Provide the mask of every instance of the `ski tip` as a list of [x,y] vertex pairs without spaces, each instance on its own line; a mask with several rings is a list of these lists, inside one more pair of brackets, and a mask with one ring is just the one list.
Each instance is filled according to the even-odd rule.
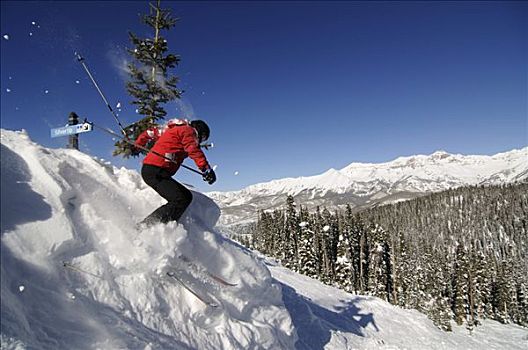
[[225,280],[215,275],[211,274],[208,275],[214,280],[226,286],[234,287],[238,285],[238,283],[233,283]]

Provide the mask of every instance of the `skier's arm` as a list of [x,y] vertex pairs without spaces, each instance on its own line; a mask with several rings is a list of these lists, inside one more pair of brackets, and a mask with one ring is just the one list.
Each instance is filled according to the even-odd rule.
[[203,171],[210,169],[208,162],[204,154],[199,145],[194,129],[188,126],[185,131],[182,139],[182,143],[185,151],[194,162],[196,163],[197,167]]
[[158,135],[157,130],[153,128],[149,128],[143,132],[139,135],[135,142],[135,145],[141,147],[145,147],[148,143],[152,141],[156,141],[158,139]]

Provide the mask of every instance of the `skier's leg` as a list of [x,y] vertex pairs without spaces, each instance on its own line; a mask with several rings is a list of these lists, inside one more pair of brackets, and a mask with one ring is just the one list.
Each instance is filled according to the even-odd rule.
[[170,221],[178,220],[192,201],[192,194],[187,188],[176,181],[163,169],[153,166],[145,165],[142,169],[142,175],[145,182],[150,186],[159,194],[169,202],[162,206],[161,206],[148,216],[143,222],[149,225],[158,222],[166,223]]
[[170,221],[177,221],[181,216],[192,201],[192,193],[187,188],[171,178],[161,180],[158,184],[156,190],[161,196],[165,198],[169,202],[154,211],[150,216],[156,218],[163,223],[166,223]]
[[[161,180],[160,171],[163,169],[150,165],[143,165],[141,170],[141,174],[144,181],[148,185],[152,188],[157,192],[157,188]],[[157,223],[161,221],[161,219],[156,212],[158,211],[156,209],[138,224],[144,224],[150,226]]]

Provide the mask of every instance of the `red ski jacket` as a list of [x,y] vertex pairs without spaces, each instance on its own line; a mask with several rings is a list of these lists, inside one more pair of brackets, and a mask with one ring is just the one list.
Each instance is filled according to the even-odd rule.
[[144,147],[150,142],[152,143],[156,142],[163,133],[169,128],[178,125],[185,125],[189,124],[188,120],[175,118],[176,119],[170,119],[166,124],[152,127],[140,134],[134,144]]
[[[147,130],[138,136],[135,144],[144,147],[146,143],[153,140],[155,143],[143,161],[143,164],[147,164],[157,166],[166,169],[173,175],[179,168],[184,159],[188,157],[192,158],[199,169],[205,171],[210,167],[205,156],[200,147],[196,130],[187,123],[189,122],[181,120],[178,124],[174,123],[168,123],[166,128],[152,128]],[[156,152],[174,161],[170,161],[153,153]]]

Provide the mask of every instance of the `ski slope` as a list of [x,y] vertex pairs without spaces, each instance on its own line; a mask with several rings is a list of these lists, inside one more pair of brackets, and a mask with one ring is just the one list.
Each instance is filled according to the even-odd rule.
[[[2,345],[19,343],[30,349],[202,349],[291,348],[296,340],[291,319],[283,303],[279,286],[273,281],[267,268],[253,259],[249,252],[218,234],[213,227],[220,214],[218,207],[208,198],[197,193],[182,225],[159,225],[138,234],[133,225],[162,203],[162,199],[142,182],[137,172],[101,164],[87,155],[74,150],[49,150],[32,143],[26,134],[2,130],[2,218],[1,311]],[[210,271],[236,283],[236,287],[221,287],[209,282],[202,290],[221,301],[221,307],[215,309],[206,306],[192,294],[164,275],[165,269],[174,265],[181,253],[201,263]],[[68,261],[86,273],[64,268],[61,261]]]
[[308,277],[300,275],[277,264],[271,260],[264,258],[274,277],[281,285],[284,303],[289,311],[299,338],[295,348],[300,350],[317,349],[383,349],[450,350],[454,349],[467,350],[483,350],[528,349],[528,329],[515,325],[504,325],[494,321],[484,320],[483,324],[475,328],[472,335],[464,326],[458,326],[453,323],[453,332],[445,332],[436,327],[426,316],[415,310],[406,310],[392,305],[378,298],[351,294],[324,284]]
[[[206,196],[197,193],[181,224],[158,225],[141,232],[135,231],[134,224],[164,202],[155,192],[144,184],[136,171],[115,167],[74,150],[48,149],[32,142],[27,133],[1,130],[1,326],[0,343],[2,349],[376,349],[526,349],[528,345],[528,330],[517,326],[486,322],[470,336],[462,326],[451,333],[442,332],[423,315],[415,311],[400,309],[376,298],[352,295],[292,272],[223,237],[214,227],[221,213],[218,206]],[[209,271],[237,285],[224,286],[198,273],[198,292],[219,301],[219,308],[208,307],[187,290],[166,276],[165,272],[178,265],[180,254],[184,254]],[[63,267],[63,260],[71,263],[74,269]]]

